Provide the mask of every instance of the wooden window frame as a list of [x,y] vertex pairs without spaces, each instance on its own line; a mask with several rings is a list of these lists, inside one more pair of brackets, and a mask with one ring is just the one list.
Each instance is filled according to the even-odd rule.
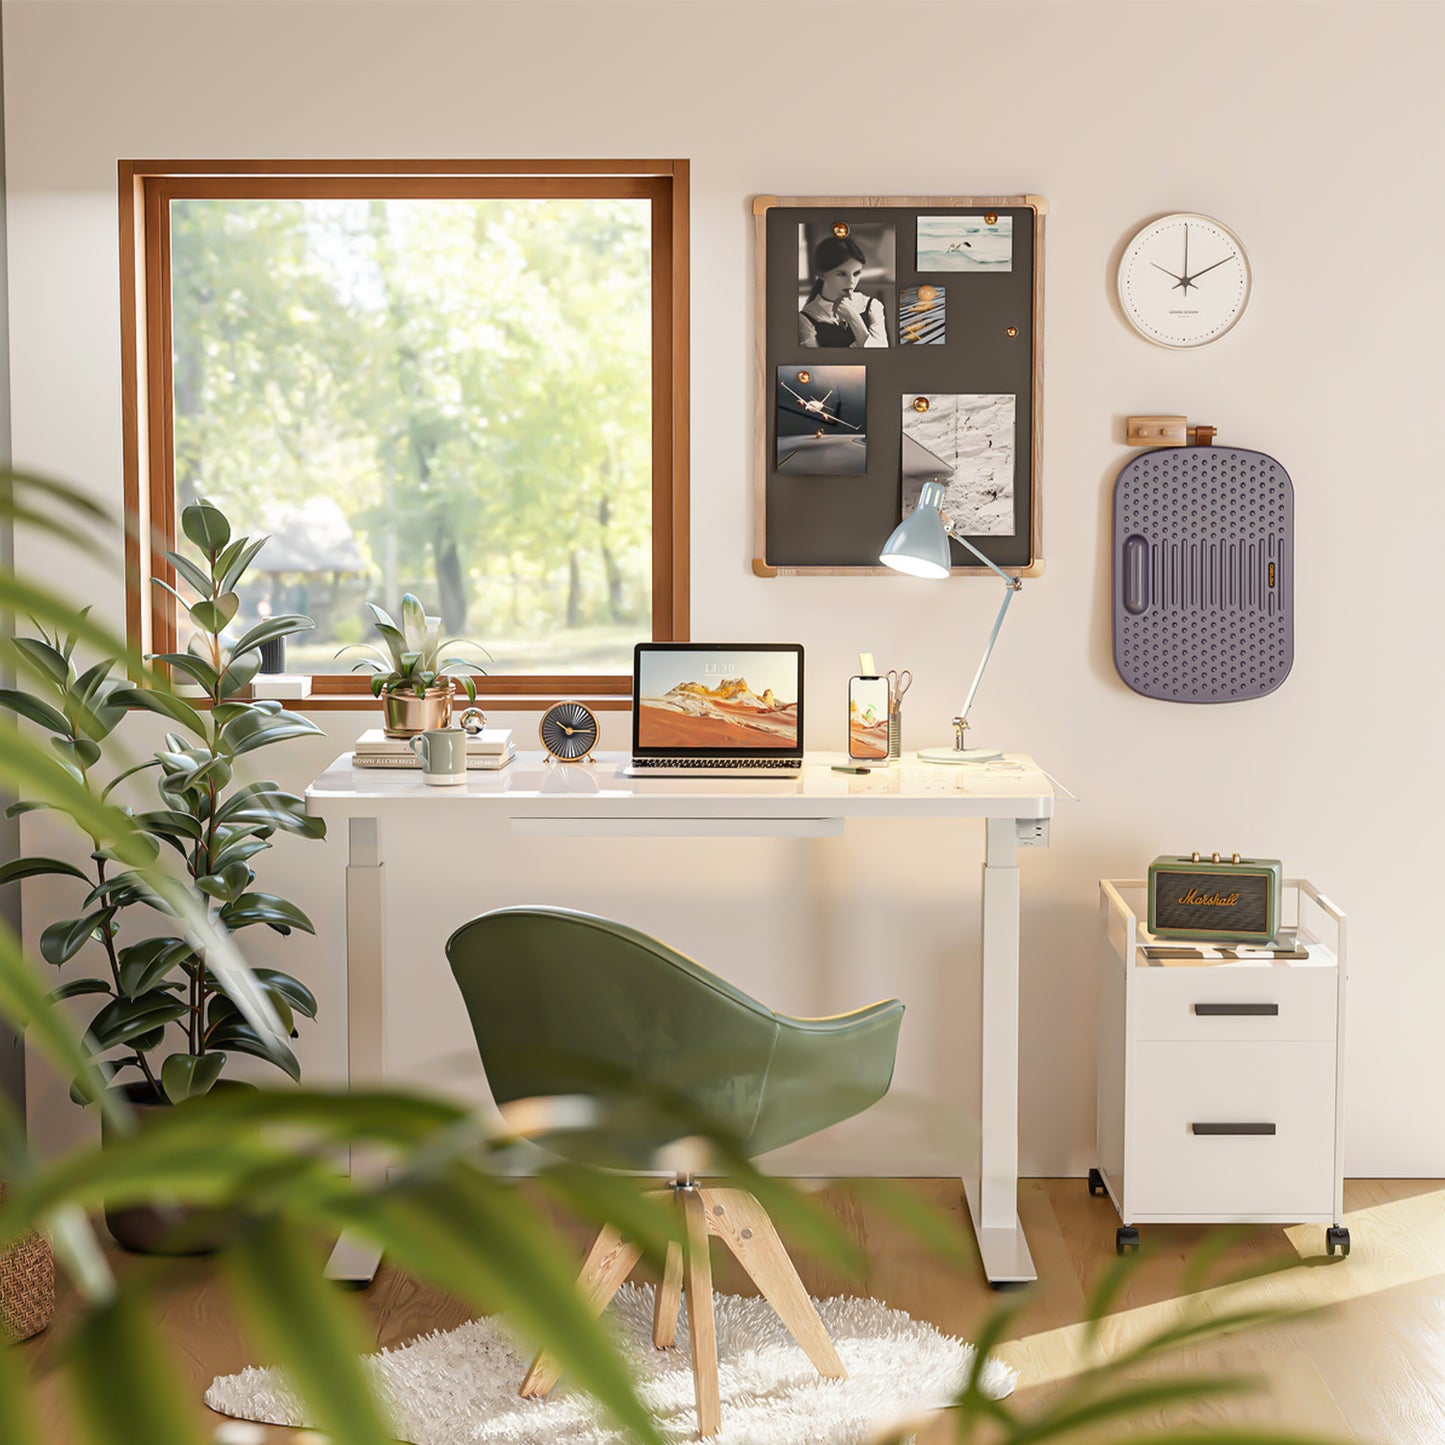
[[[689,169],[687,160],[461,161],[120,161],[118,166],[121,269],[126,618],[130,642],[148,653],[173,650],[176,633],[175,602],[147,579],[176,580],[164,552],[175,547],[176,525],[171,373],[169,205],[171,198],[278,197],[638,197],[652,200],[652,637],[658,641],[689,640]],[[540,707],[560,695],[586,697],[602,708],[630,708],[631,674],[515,674],[477,677],[479,697],[505,707]],[[375,708],[367,676],[318,673],[315,696],[285,706],[314,710]]]

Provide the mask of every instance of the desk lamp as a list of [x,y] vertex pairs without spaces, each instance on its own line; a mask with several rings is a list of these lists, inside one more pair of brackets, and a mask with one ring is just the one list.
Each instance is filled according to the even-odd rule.
[[954,748],[929,748],[918,751],[919,760],[937,763],[985,762],[1001,756],[999,752],[982,749],[970,749],[965,746],[969,714],[997,638],[1014,595],[1021,588],[1020,580],[1010,577],[955,529],[942,509],[945,492],[941,482],[924,482],[916,510],[895,528],[881,550],[879,562],[908,575],[938,580],[950,576],[951,563],[950,538],[956,541],[998,576],[1005,588],[1001,605],[960,714],[953,719],[955,738]]

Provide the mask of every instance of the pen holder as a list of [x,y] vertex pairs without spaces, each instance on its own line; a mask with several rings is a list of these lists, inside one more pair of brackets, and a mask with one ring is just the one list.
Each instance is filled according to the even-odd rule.
[[901,759],[901,706],[895,706],[889,712],[887,733],[888,741],[887,746],[888,750],[887,755],[890,762]]

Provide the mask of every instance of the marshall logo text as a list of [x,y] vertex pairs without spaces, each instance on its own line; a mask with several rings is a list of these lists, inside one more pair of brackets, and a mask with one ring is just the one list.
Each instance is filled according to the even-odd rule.
[[1191,888],[1183,895],[1177,899],[1178,904],[1208,907],[1232,908],[1238,905],[1240,897],[1238,891],[1227,894],[1213,893],[1202,893],[1196,888]]

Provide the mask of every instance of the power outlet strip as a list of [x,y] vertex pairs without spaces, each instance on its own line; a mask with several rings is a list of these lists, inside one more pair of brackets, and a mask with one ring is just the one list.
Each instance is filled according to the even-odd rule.
[[1050,818],[1016,820],[1016,839],[1019,847],[1045,847],[1049,846],[1050,828]]

